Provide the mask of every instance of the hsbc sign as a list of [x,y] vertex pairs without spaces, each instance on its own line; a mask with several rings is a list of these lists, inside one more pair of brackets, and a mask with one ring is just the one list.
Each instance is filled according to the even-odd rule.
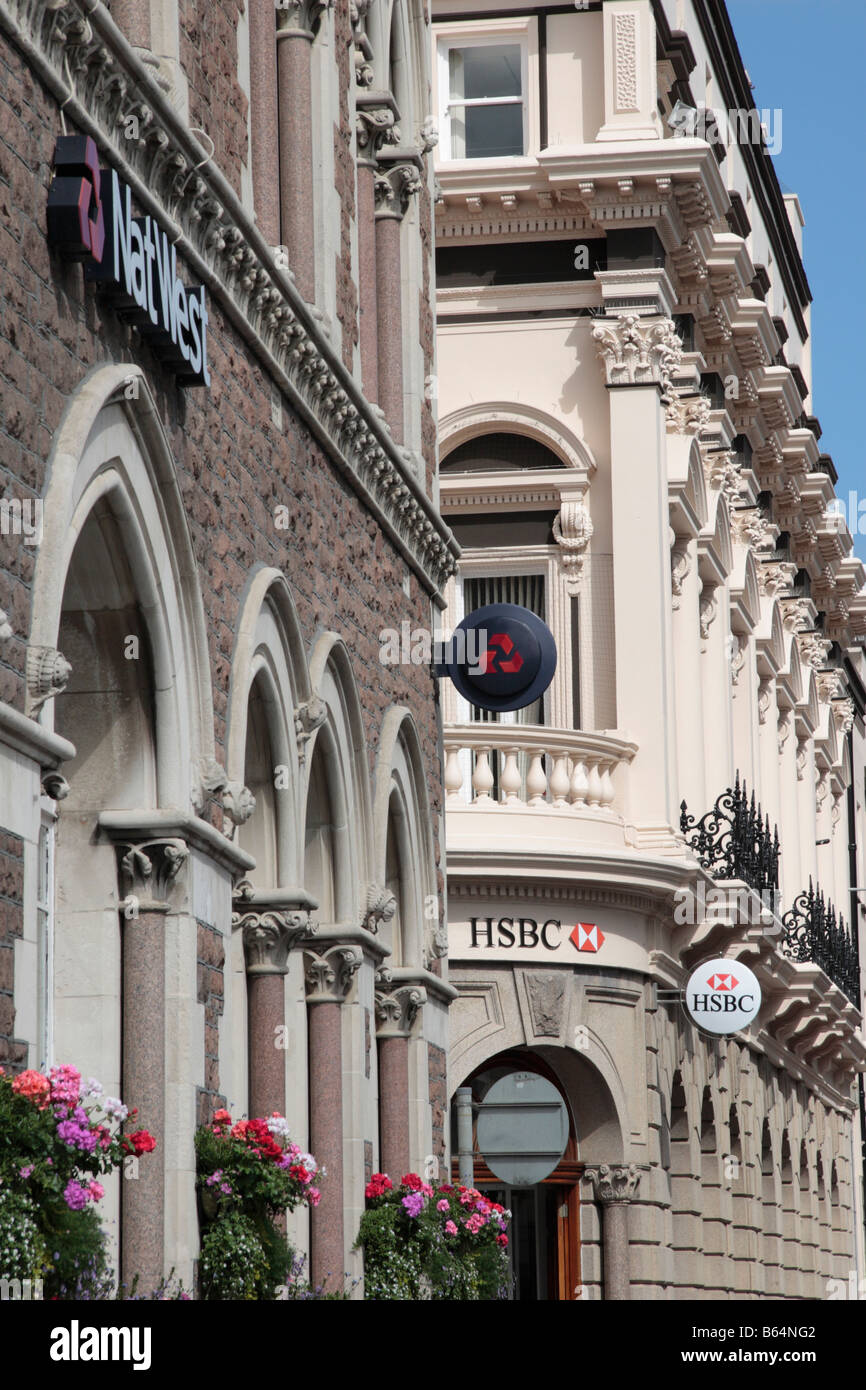
[[580,922],[571,927],[555,917],[542,922],[528,917],[510,917],[491,918],[470,918],[471,947],[472,951],[515,948],[524,950],[539,947],[548,952],[557,952],[563,941],[569,941],[576,951],[583,953],[598,953],[606,939],[597,924]]
[[697,967],[692,973],[685,988],[684,1001],[688,1014],[700,1029],[718,1035],[732,1034],[745,1028],[757,1017],[761,1006],[761,991],[759,983],[753,972],[741,962],[723,958],[716,958]]

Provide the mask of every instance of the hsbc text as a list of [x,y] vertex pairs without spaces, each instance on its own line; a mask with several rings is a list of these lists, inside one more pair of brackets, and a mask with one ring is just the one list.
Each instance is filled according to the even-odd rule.
[[489,917],[480,921],[476,918],[470,919],[471,933],[471,947],[476,948],[508,948],[516,946],[522,948],[541,946],[550,951],[556,951],[560,945],[561,922],[556,919],[549,919],[540,926],[534,919],[504,917],[495,922]]
[[692,993],[692,1012],[729,1013],[739,1010],[745,1013],[751,1012],[754,1006],[754,996],[750,994],[745,994],[738,996],[731,993]]

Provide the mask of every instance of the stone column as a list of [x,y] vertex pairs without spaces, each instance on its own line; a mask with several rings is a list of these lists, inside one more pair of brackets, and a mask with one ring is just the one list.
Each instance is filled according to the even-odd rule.
[[680,771],[680,792],[690,806],[705,807],[706,799],[703,709],[701,695],[701,622],[700,601],[701,589],[696,542],[694,536],[676,536],[671,546],[672,626],[675,656],[678,744],[678,764]]
[[603,1164],[586,1172],[593,1184],[595,1198],[603,1210],[602,1222],[604,1277],[604,1296],[606,1301],[625,1301],[630,1299],[629,1247],[628,1210],[640,1180],[640,1173],[636,1165],[618,1166]]
[[376,208],[376,284],[378,343],[378,400],[395,441],[403,443],[403,335],[402,312],[401,223],[407,210],[410,196],[423,188],[420,170],[420,156],[407,157],[406,152],[395,149],[391,156],[381,158],[374,184]]
[[311,48],[323,14],[330,8],[331,0],[281,0],[277,12],[277,79],[278,83],[281,240],[287,246],[289,266],[298,289],[307,302],[315,302],[315,284],[314,178],[313,173]]
[[397,1181],[411,1167],[409,1104],[409,1037],[421,1008],[426,1001],[426,990],[416,985],[396,985],[389,971],[381,966],[376,976],[375,1008],[377,1024],[380,1138],[380,1169]]
[[271,246],[280,243],[280,185],[277,80],[276,12],[274,0],[249,0],[250,100],[250,118],[254,206],[258,227]]
[[[663,398],[671,388],[671,375],[681,356],[681,346],[671,319],[626,314],[601,318],[591,332],[605,368],[610,414],[611,484],[615,627],[617,727],[628,730],[640,749],[629,771],[627,817],[637,825],[640,843],[661,847],[671,841],[673,827],[680,822],[671,610],[672,593],[665,412]],[[642,576],[640,585],[632,580],[635,572]]]
[[341,1288],[344,1273],[343,1108],[342,1029],[341,1005],[347,997],[363,958],[360,947],[338,944],[319,951],[308,950],[306,976],[309,1030],[310,1150],[319,1164],[327,1169],[320,1205],[311,1211],[311,1275],[314,1285],[326,1284],[331,1291]]
[[123,1282],[129,1287],[137,1274],[139,1291],[147,1294],[159,1286],[164,1276],[165,1172],[166,1109],[165,1104],[165,980],[164,929],[174,887],[189,852],[183,840],[169,839],[117,845],[122,897],[122,1094],[124,1103],[138,1110],[134,1123],[127,1122],[127,1130],[148,1129],[158,1141],[155,1151],[143,1157],[134,1172],[124,1174],[121,1191],[121,1265]]
[[249,1084],[249,1112],[251,1116],[268,1116],[275,1110],[284,1116],[286,1103],[284,1049],[279,1046],[279,1033],[285,1026],[285,976],[288,970],[288,953],[298,942],[314,934],[316,926],[310,922],[310,910],[318,904],[301,890],[256,890],[245,880],[235,895],[232,928],[242,930],[248,989]]
[[359,325],[362,381],[365,394],[370,401],[378,402],[378,353],[375,188],[377,157],[382,146],[400,138],[395,122],[395,108],[391,97],[386,94],[359,91],[356,95],[357,165],[357,198]]

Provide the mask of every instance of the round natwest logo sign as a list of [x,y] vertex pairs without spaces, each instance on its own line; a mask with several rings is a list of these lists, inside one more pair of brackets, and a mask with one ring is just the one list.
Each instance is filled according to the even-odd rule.
[[716,958],[697,967],[692,973],[686,985],[684,1002],[689,1016],[703,1030],[717,1035],[732,1034],[748,1026],[759,1014],[761,1003],[761,991],[757,978],[751,970],[741,962],[723,958]]
[[549,686],[556,668],[557,656],[554,638],[546,624],[529,609],[516,605],[500,603],[485,606],[472,612],[459,624],[455,634],[454,656],[448,664],[448,673],[461,695],[475,706],[492,711],[516,710],[532,704]]

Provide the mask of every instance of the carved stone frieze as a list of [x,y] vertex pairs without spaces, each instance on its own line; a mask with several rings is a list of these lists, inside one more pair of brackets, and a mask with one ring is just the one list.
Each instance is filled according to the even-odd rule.
[[536,1036],[559,1037],[561,1033],[566,995],[566,976],[561,972],[540,972],[526,975],[525,980],[532,1025]]

